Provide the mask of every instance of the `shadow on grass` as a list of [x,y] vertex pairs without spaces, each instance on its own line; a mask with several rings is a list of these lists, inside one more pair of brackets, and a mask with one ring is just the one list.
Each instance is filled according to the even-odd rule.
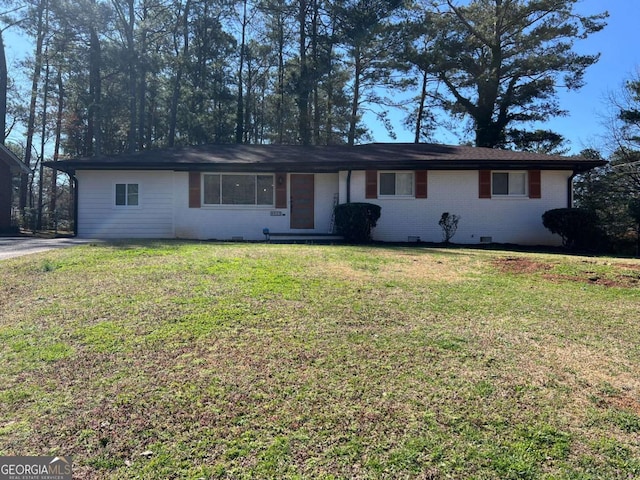
[[101,245],[121,249],[175,248],[180,245],[294,245],[351,247],[355,249],[360,248],[369,248],[379,250],[411,252],[422,252],[435,249],[440,254],[456,256],[461,255],[461,250],[468,250],[504,252],[510,252],[578,256],[586,256],[594,258],[612,258],[631,259],[638,258],[631,255],[570,250],[564,247],[537,245],[532,246],[512,244],[493,243],[489,244],[464,244],[437,242],[380,242],[376,241],[357,244],[332,240],[328,241],[318,240],[283,240],[275,242],[255,241],[240,241],[211,239],[205,240],[177,239],[119,239],[115,240],[97,240],[88,244],[93,245]]

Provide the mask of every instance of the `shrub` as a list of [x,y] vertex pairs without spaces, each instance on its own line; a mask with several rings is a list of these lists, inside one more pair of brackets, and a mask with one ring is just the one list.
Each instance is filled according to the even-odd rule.
[[381,206],[368,203],[354,203],[339,204],[335,208],[335,220],[338,233],[344,237],[348,242],[357,243],[367,242],[371,240],[371,231],[376,225],[381,213]]
[[629,200],[627,207],[629,214],[635,223],[636,225],[636,256],[640,256],[640,198],[633,198]]
[[441,217],[438,223],[442,229],[444,243],[449,243],[451,239],[456,233],[460,216],[446,212],[444,212]]
[[605,249],[607,244],[605,236],[598,227],[598,219],[595,213],[587,209],[571,208],[561,208],[547,211],[542,215],[543,225],[553,233],[561,236],[563,245],[568,248],[574,250],[598,251]]

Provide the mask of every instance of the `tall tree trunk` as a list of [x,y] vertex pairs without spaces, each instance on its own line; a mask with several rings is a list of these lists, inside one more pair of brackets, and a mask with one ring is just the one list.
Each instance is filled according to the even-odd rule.
[[250,54],[247,59],[247,93],[244,102],[244,128],[243,143],[252,143],[251,139],[252,135],[252,116],[253,94],[254,84],[253,86],[254,76],[253,67]]
[[[276,110],[276,117],[278,137],[278,144],[282,144],[284,139],[284,118],[283,114],[285,94],[284,79],[285,75],[284,58],[284,48],[285,44],[284,31],[284,11],[282,10],[278,12],[278,90]],[[281,2],[281,8],[285,7]]]
[[136,110],[137,102],[136,95],[137,91],[136,84],[136,59],[134,41],[134,31],[135,19],[134,0],[128,0],[128,22],[125,23],[127,41],[128,61],[130,105],[130,113],[128,139],[128,151],[132,153],[135,149],[137,136],[136,129]]
[[327,146],[333,144],[333,94],[334,96],[333,85],[332,73],[333,72],[329,71],[329,77],[327,81],[326,92],[327,96],[326,101],[326,123],[325,142]]
[[0,144],[4,145],[5,141],[6,131],[7,100],[8,80],[8,73],[4,43],[3,38],[3,32],[0,28]]
[[[44,33],[43,29],[45,12],[48,0],[40,0],[37,7],[37,25],[35,59],[31,90],[31,95],[29,109],[29,114],[27,123],[26,142],[24,161],[27,167],[31,167],[33,140],[35,132],[35,122],[38,91],[42,67],[42,52],[44,37]],[[24,222],[30,187],[29,174],[21,174],[19,206],[20,212]]]
[[304,145],[311,145],[311,132],[308,107],[310,92],[309,83],[309,69],[306,52],[306,44],[307,40],[306,29],[307,5],[307,0],[299,0],[299,15],[298,19],[299,25],[299,53],[300,61],[299,76],[297,88],[298,92],[297,96],[299,120],[299,132],[300,142]]
[[127,139],[127,151],[131,152],[135,151],[137,144],[137,92],[138,94],[136,73],[137,69],[137,62],[134,39],[135,19],[135,0],[127,0],[126,5],[128,11],[125,12],[119,0],[111,0],[114,8],[118,15],[125,38],[126,44],[127,69],[128,73],[129,107],[129,121]]
[[[325,131],[326,138],[325,142],[328,146],[334,143],[333,134],[333,117],[334,95],[334,79],[333,75],[334,71],[333,54],[334,43],[332,39],[333,38],[333,34],[329,37],[330,39],[328,46],[328,57],[329,61],[326,85],[326,111],[325,115],[326,119],[326,133]],[[334,15],[332,22],[332,32],[335,32],[337,19]]]
[[[90,103],[88,111],[87,132],[87,150],[86,154],[90,156],[95,155],[97,156],[101,154],[102,144],[102,111],[101,107],[102,103],[101,96],[101,46],[96,27],[92,25],[90,29],[89,64],[89,89]],[[94,0],[94,9],[96,4]]]
[[[170,110],[168,146],[173,147],[175,143],[178,104],[180,99],[182,78],[185,65],[188,59],[189,49],[189,16],[191,0],[186,0],[183,15],[181,27],[182,29],[182,53],[179,52],[177,41],[174,42],[177,60],[177,67],[176,74],[173,86]],[[177,31],[176,36],[177,39]]]
[[321,144],[320,132],[321,114],[319,106],[319,83],[318,78],[319,66],[318,37],[319,9],[318,0],[313,0],[312,31],[312,45],[313,67],[313,143],[317,145]]
[[[137,124],[137,150],[145,150],[145,132],[148,127],[150,130],[150,125],[147,125],[146,109],[147,83],[147,63],[142,57],[136,62],[137,68],[136,74],[138,83],[137,92],[138,105],[137,110],[138,119]],[[146,52],[147,46],[147,30],[144,26],[140,36],[140,41],[139,48],[141,52]],[[146,18],[146,6],[145,8],[144,18]],[[146,149],[150,146],[146,144]]]
[[348,137],[348,145],[354,145],[355,141],[356,129],[358,121],[359,100],[360,92],[360,84],[362,67],[360,51],[360,46],[356,45],[354,48],[354,55],[355,67],[354,82],[352,103]]
[[[39,165],[38,193],[37,206],[37,213],[36,230],[42,230],[43,224],[43,215],[44,171],[44,164],[45,150],[47,127],[47,116],[48,100],[50,71],[50,67],[47,48],[45,55],[45,73],[43,89],[43,101],[42,114],[40,154]],[[48,21],[44,23],[48,24]]]
[[245,127],[244,122],[243,75],[243,71],[245,58],[246,40],[247,12],[247,0],[243,0],[243,12],[241,30],[241,38],[240,53],[238,75],[238,91],[237,98],[236,121],[236,126],[235,139],[236,143],[243,143],[244,131]]
[[427,80],[428,78],[426,70],[423,74],[421,89],[421,93],[419,107],[417,116],[416,121],[415,134],[414,143],[418,144],[420,142],[422,126],[424,115],[425,104],[427,92]]
[[[61,68],[58,68],[57,77],[58,100],[55,131],[55,139],[53,155],[53,161],[57,163],[59,157],[62,129],[62,124],[64,109],[64,94],[65,94]],[[57,178],[58,174],[57,169],[53,168],[51,176],[49,208],[49,212],[55,215],[57,206]]]

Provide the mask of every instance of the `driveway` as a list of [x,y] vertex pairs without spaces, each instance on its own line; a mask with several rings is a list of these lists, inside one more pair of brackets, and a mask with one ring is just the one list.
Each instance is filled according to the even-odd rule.
[[68,247],[88,243],[92,240],[70,238],[60,238],[50,239],[27,237],[0,237],[0,260],[41,252],[49,250]]

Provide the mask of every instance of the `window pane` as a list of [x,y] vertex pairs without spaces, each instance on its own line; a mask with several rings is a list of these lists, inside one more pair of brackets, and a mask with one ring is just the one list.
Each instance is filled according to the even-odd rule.
[[523,171],[522,173],[509,173],[509,195],[525,195],[526,191],[525,189],[526,181],[526,175]]
[[139,204],[138,201],[138,184],[128,184],[127,187],[127,205],[133,206],[137,206]]
[[257,175],[257,205],[273,205],[274,191],[274,179],[273,175]]
[[414,183],[414,174],[410,172],[408,173],[396,173],[396,195],[406,195],[410,196],[413,195]]
[[204,204],[220,204],[220,175],[204,175]]
[[120,206],[125,205],[126,205],[126,184],[116,184],[116,195],[115,204]]
[[379,179],[380,181],[379,191],[380,195],[396,195],[396,173],[380,173]]
[[230,205],[255,205],[256,177],[252,175],[222,175],[222,203]]
[[495,195],[509,195],[509,173],[492,173],[492,193]]

